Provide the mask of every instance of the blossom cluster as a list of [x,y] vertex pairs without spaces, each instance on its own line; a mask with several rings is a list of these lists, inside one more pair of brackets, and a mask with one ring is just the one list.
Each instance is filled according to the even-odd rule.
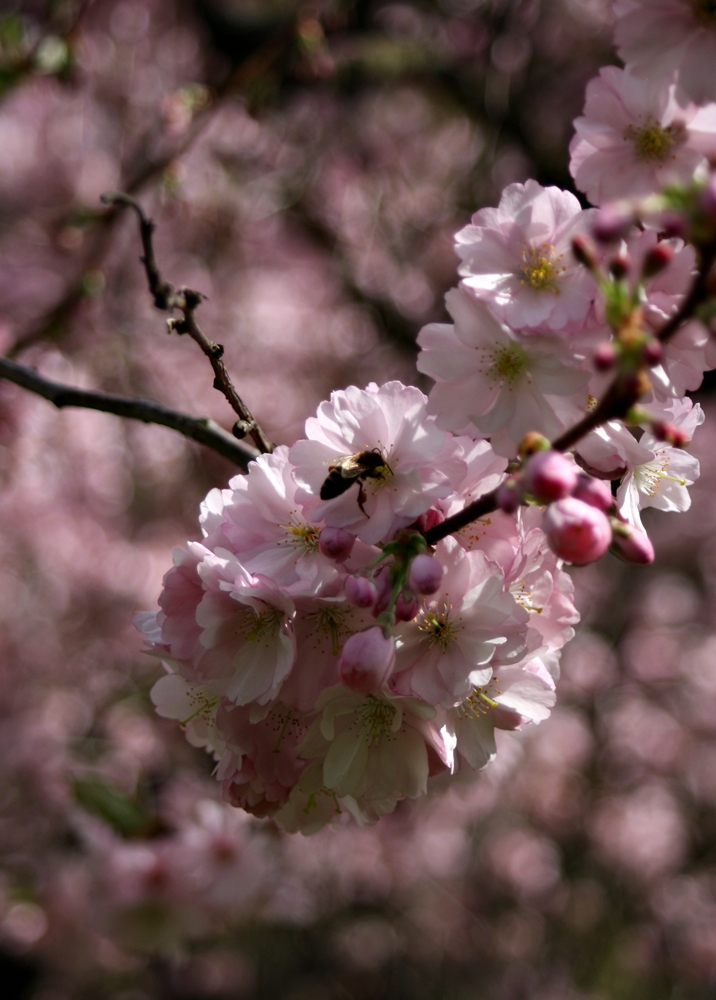
[[[202,506],[203,539],[175,552],[175,567],[166,575],[158,613],[139,615],[136,621],[170,672],[156,684],[151,695],[161,714],[181,721],[191,742],[213,752],[226,799],[258,816],[273,816],[284,829],[314,831],[345,811],[365,823],[393,810],[399,799],[425,794],[428,778],[464,764],[480,768],[495,755],[494,727],[511,729],[546,717],[554,700],[558,653],[576,621],[571,584],[531,510],[518,517],[498,512],[426,551],[421,531],[500,482],[507,464],[487,443],[441,430],[427,411],[427,399],[418,389],[396,383],[335,392],[307,424],[307,439],[260,457],[224,491],[212,490]],[[381,456],[363,477],[344,479],[339,495],[321,499],[339,457]]]
[[[662,344],[658,331],[678,310],[694,279],[698,248],[687,243],[688,225],[617,212],[607,202],[655,195],[666,183],[708,193],[715,187],[708,160],[716,155],[716,109],[706,77],[694,72],[687,51],[711,46],[716,25],[710,5],[624,0],[616,5],[618,45],[626,68],[608,67],[588,85],[586,105],[570,149],[574,182],[597,207],[584,209],[574,194],[530,181],[508,185],[497,208],[482,208],[456,237],[460,282],[446,297],[452,324],[432,323],[420,332],[418,369],[436,382],[428,397],[398,381],[335,392],[306,424],[306,438],[258,458],[223,491],[213,490],[202,504],[202,540],[177,551],[156,612],[137,616],[137,624],[168,671],[151,692],[159,714],[181,721],[190,742],[213,753],[225,800],[290,831],[314,832],[344,813],[368,824],[428,790],[428,778],[464,767],[481,768],[495,756],[494,728],[514,729],[546,719],[554,702],[560,652],[578,618],[563,561],[583,566],[610,550],[636,564],[655,558],[640,515],[645,507],[686,511],[699,463],[684,450],[704,414],[686,395],[716,361],[707,329],[694,319]],[[564,456],[550,444],[595,409],[616,373],[632,387],[640,408],[589,429]],[[495,489],[499,508],[428,544],[432,529]],[[645,51],[664,27],[667,9],[683,21],[681,35],[659,41],[661,57],[652,61]],[[636,16],[654,19],[654,32],[642,43],[633,30]]]

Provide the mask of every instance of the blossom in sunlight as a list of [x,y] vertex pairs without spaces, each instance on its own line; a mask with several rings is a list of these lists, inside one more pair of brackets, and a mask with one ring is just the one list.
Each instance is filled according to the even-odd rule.
[[316,592],[335,583],[339,574],[336,562],[320,552],[320,525],[307,519],[295,497],[297,489],[286,447],[279,447],[271,454],[261,455],[249,465],[248,475],[235,477],[226,490],[214,492],[205,502],[205,508],[211,503],[211,517],[204,515],[204,531],[219,532],[223,547],[228,548],[236,555],[249,573],[262,575],[283,588],[296,592]]
[[462,262],[458,271],[472,294],[486,302],[498,317],[514,329],[535,329],[562,330],[570,324],[579,324],[585,319],[596,294],[596,286],[590,273],[575,260],[570,243],[576,234],[587,230],[593,214],[591,210],[583,211],[575,195],[555,187],[544,188],[532,179],[523,184],[510,184],[503,192],[498,208],[484,208],[475,213],[471,223],[457,234],[456,250]]
[[447,293],[446,304],[455,324],[431,324],[423,328],[417,340],[422,350],[417,359],[417,368],[437,381],[429,396],[429,406],[439,425],[460,433],[472,421],[481,436],[489,437],[493,448],[499,454],[512,456],[524,434],[535,429],[550,439],[581,416],[587,403],[586,385],[591,374],[577,366],[581,363],[558,337],[543,335],[519,336],[494,318],[486,306],[460,286]]
[[599,76],[587,85],[584,115],[575,120],[576,133],[570,144],[570,170],[578,188],[586,193],[591,202],[598,205],[608,200],[655,193],[668,183],[690,181],[699,166],[705,166],[705,156],[716,153],[716,104],[700,109],[693,104],[682,105],[677,99],[676,84],[669,78],[644,79],[635,77],[625,70],[610,65],[601,69]]
[[692,100],[698,103],[716,99],[716,79],[712,70],[716,59],[716,12],[712,0],[616,0],[614,5],[616,46],[620,56],[635,75],[656,79],[666,77],[676,70],[678,74],[678,81]]
[[[620,514],[643,532],[640,511],[648,507],[666,511],[687,511],[692,504],[688,489],[700,476],[699,461],[687,452],[659,441],[652,432],[648,431],[640,438],[639,445],[646,453],[645,459],[625,476],[617,492],[617,503]],[[694,430],[703,422],[704,415],[699,404],[692,405],[690,400],[679,401],[672,409],[671,421],[676,427],[685,430],[691,438]]]
[[[306,422],[307,440],[300,441],[290,449],[289,458],[295,467],[294,476],[301,488],[296,497],[311,517],[333,526],[349,528],[364,542],[373,543],[384,540],[400,528],[408,525],[429,508],[434,500],[451,494],[454,483],[465,475],[465,466],[460,457],[460,448],[427,414],[427,399],[418,389],[391,382],[379,387],[373,383],[364,390],[353,387],[332,393],[331,400],[320,405],[317,416]],[[342,460],[365,452],[380,454],[381,464],[365,477],[353,479],[348,488],[332,498],[321,500],[321,491],[332,469]],[[366,498],[360,507],[359,489],[364,491]]]
[[526,652],[529,615],[504,588],[504,579],[498,568],[478,552],[466,552],[454,539],[446,539],[439,546],[436,555],[445,568],[439,591],[424,600],[415,619],[397,628],[398,653],[395,674],[390,686],[397,693],[417,697],[433,705],[451,706],[461,701],[473,687],[488,683],[493,671],[491,662],[496,658],[515,657]]
[[475,688],[461,704],[447,712],[447,720],[444,732],[446,740],[471,768],[480,769],[490,762],[496,754],[494,728],[515,730],[530,722],[538,723],[548,718],[556,700],[554,679],[542,658],[534,658],[522,666],[504,666],[486,685]]

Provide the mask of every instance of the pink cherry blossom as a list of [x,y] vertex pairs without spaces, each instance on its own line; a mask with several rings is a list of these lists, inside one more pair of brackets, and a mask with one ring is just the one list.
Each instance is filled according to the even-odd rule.
[[424,724],[436,714],[432,707],[415,699],[353,692],[340,685],[324,691],[317,706],[320,715],[313,723],[298,751],[300,757],[309,760],[318,759],[323,761],[323,785],[340,797],[365,798],[370,802],[390,801],[393,807],[399,798],[415,798],[425,793],[429,771],[428,750],[423,732]]
[[456,250],[462,261],[459,271],[471,293],[488,304],[497,317],[514,329],[537,328],[562,331],[568,324],[581,323],[586,317],[596,292],[594,280],[586,268],[578,264],[571,251],[571,240],[575,235],[588,229],[593,213],[582,209],[575,196],[555,187],[544,188],[535,181],[530,180],[523,184],[511,184],[504,190],[498,208],[485,208],[475,213],[470,224],[457,234]]
[[494,728],[516,729],[530,722],[538,723],[548,718],[556,700],[554,681],[542,659],[536,658],[521,666],[505,666],[483,687],[477,687],[459,706],[448,711],[445,738],[470,767],[481,769],[496,756]]
[[587,86],[584,116],[575,120],[576,133],[570,144],[570,170],[579,189],[584,191],[592,203],[598,205],[613,199],[648,195],[671,183],[690,181],[698,167],[705,166],[704,157],[716,152],[716,104],[699,110],[693,103],[683,106],[678,102],[675,83],[664,77],[640,79],[617,67],[607,66]]
[[587,402],[585,387],[590,374],[579,368],[580,358],[571,353],[561,338],[545,335],[518,336],[494,318],[484,304],[461,287],[447,293],[446,303],[455,325],[431,324],[421,331],[418,338],[421,351],[417,361],[418,369],[437,380],[430,394],[429,407],[441,426],[460,432],[472,421],[481,436],[489,437],[494,451],[511,458],[525,433],[535,429],[550,439],[582,415]]
[[259,817],[274,814],[284,805],[305,766],[296,755],[296,748],[305,734],[306,726],[302,716],[288,709],[280,702],[273,703],[262,718],[255,718],[251,707],[235,707],[225,699],[218,712],[216,720],[217,731],[224,740],[226,748],[217,770],[217,777],[222,781],[223,795],[226,800]]
[[716,83],[713,72],[713,66],[716,59],[716,19],[711,5],[700,0],[616,0],[614,5],[616,46],[621,57],[635,76],[659,79],[670,75],[676,69],[678,73],[678,81],[692,100],[698,103],[716,99]]
[[[300,441],[290,449],[290,460],[295,466],[294,477],[301,487],[296,497],[311,517],[336,527],[348,528],[366,543],[374,543],[390,537],[395,531],[410,524],[430,507],[434,500],[449,495],[454,483],[465,476],[465,464],[460,458],[461,449],[427,414],[427,399],[418,389],[391,382],[381,387],[371,384],[365,391],[354,387],[332,393],[331,401],[322,403],[315,418],[310,418],[305,426],[308,440]],[[366,478],[364,483],[354,483],[341,495],[325,501],[320,498],[321,489],[333,465],[341,459],[361,453],[378,451],[385,460],[377,476]],[[358,502],[361,485],[366,495],[363,512]]]
[[445,568],[439,591],[424,600],[415,620],[396,628],[398,651],[395,676],[391,683],[396,692],[417,697],[431,704],[450,707],[463,699],[472,688],[487,683],[492,675],[491,663],[498,649],[502,657],[518,655],[525,651],[528,615],[503,588],[504,577],[480,552],[467,552],[454,540],[449,538],[440,543],[435,555]]

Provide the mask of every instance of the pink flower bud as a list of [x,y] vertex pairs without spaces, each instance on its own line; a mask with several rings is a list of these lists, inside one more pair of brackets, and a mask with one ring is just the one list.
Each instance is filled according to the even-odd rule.
[[559,452],[551,450],[536,453],[528,460],[523,473],[524,488],[542,503],[550,503],[564,498],[570,495],[577,485],[577,473],[573,465]]
[[416,555],[411,564],[408,580],[408,588],[422,595],[434,594],[439,588],[443,575],[443,567],[435,557],[426,553]]
[[615,279],[620,280],[626,277],[629,273],[632,267],[632,260],[626,250],[621,250],[612,260],[609,265],[609,270]]
[[647,279],[661,273],[670,264],[674,254],[674,249],[669,243],[661,242],[655,245],[645,256],[642,267],[642,278]]
[[655,366],[661,362],[663,355],[663,348],[659,341],[655,339],[649,339],[644,345],[642,349],[642,356],[646,364],[650,366]]
[[373,613],[377,616],[387,608],[392,594],[392,585],[390,579],[390,573],[387,566],[383,566],[378,572],[375,577],[375,582],[378,592],[377,600],[373,609]]
[[593,355],[593,361],[595,369],[600,372],[608,371],[614,367],[618,359],[618,354],[613,344],[605,341],[597,346]]
[[711,224],[716,223],[716,173],[711,173],[706,184],[699,197],[699,207]]
[[375,626],[364,631],[351,635],[344,645],[339,661],[339,671],[342,683],[352,690],[363,693],[368,693],[377,689],[384,685],[392,672],[395,662],[395,645],[393,637],[385,638],[382,628]]
[[378,589],[374,582],[365,577],[358,577],[349,575],[344,582],[344,588],[346,597],[350,603],[359,608],[368,608],[373,606],[376,602],[378,598]]
[[611,522],[613,531],[612,543],[610,550],[614,555],[626,562],[641,565],[651,564],[655,558],[655,552],[652,544],[646,533],[629,524],[613,518]]
[[616,242],[626,237],[633,223],[633,216],[620,211],[613,206],[608,205],[596,211],[592,225],[592,232],[596,240],[604,244]]
[[509,514],[515,513],[518,509],[522,501],[524,494],[524,490],[521,482],[516,476],[510,476],[498,487],[496,497],[497,503],[501,510]]
[[419,517],[415,523],[420,531],[426,532],[438,524],[442,523],[445,518],[443,512],[435,508],[431,508]]
[[357,537],[342,528],[336,527],[324,527],[321,531],[319,537],[319,549],[322,554],[338,562],[344,562],[350,555]]
[[689,443],[690,438],[687,433],[675,425],[671,423],[659,420],[654,420],[651,425],[653,433],[657,440],[665,442],[677,447],[682,447]]
[[604,512],[614,505],[614,499],[609,484],[603,480],[595,478],[584,473],[579,473],[577,485],[572,494],[573,497]]
[[674,210],[666,210],[659,216],[658,227],[666,238],[680,238],[686,240],[688,236],[689,227],[687,218],[684,214]]
[[416,616],[418,612],[418,603],[416,598],[411,595],[407,595],[405,591],[399,594],[395,606],[395,613],[396,621],[412,621]]
[[569,496],[549,506],[543,520],[543,527],[550,546],[557,556],[576,565],[585,565],[601,557],[606,551],[611,541],[612,533],[609,521],[604,513],[593,506]]
[[595,250],[588,238],[583,233],[577,233],[572,240],[572,251],[575,258],[579,263],[591,270],[597,268],[597,259]]

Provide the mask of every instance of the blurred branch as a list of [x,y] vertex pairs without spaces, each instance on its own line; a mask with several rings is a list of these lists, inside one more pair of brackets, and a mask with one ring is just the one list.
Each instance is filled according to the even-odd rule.
[[[198,111],[181,139],[160,156],[151,156],[151,150],[156,141],[159,128],[155,125],[145,133],[128,167],[121,172],[125,178],[120,185],[127,194],[134,195],[166,170],[169,165],[185,153],[207,126],[215,110],[224,100],[245,90],[260,79],[274,64],[287,49],[295,34],[295,23],[285,26],[227,76],[205,107]],[[77,275],[59,300],[33,327],[17,340],[8,352],[11,357],[16,357],[27,348],[53,334],[67,323],[79,304],[86,296],[84,278],[89,267],[97,268],[107,253],[121,212],[116,208],[95,217],[92,221],[95,228],[93,236],[85,250]]]
[[70,407],[86,408],[109,413],[126,418],[168,427],[213,450],[243,469],[257,454],[254,449],[238,441],[228,432],[208,418],[196,418],[170,409],[153,401],[127,398],[115,395],[78,389],[48,380],[31,369],[5,358],[0,358],[0,378],[5,379],[52,402],[57,408]]
[[182,313],[182,319],[169,319],[168,324],[169,330],[182,334],[189,334],[210,361],[214,372],[214,387],[223,393],[239,418],[232,430],[238,439],[250,434],[260,452],[264,453],[273,451],[274,446],[267,438],[234,386],[222,358],[224,350],[223,346],[212,341],[207,337],[196,321],[195,311],[205,297],[202,293],[186,288],[175,289],[173,285],[163,279],[157,265],[153,247],[154,222],[146,216],[140,204],[131,196],[121,192],[109,192],[101,196],[102,203],[114,206],[124,206],[133,209],[138,219],[144,254],[141,260],[144,266],[150,291],[157,309],[170,312],[176,310]]

